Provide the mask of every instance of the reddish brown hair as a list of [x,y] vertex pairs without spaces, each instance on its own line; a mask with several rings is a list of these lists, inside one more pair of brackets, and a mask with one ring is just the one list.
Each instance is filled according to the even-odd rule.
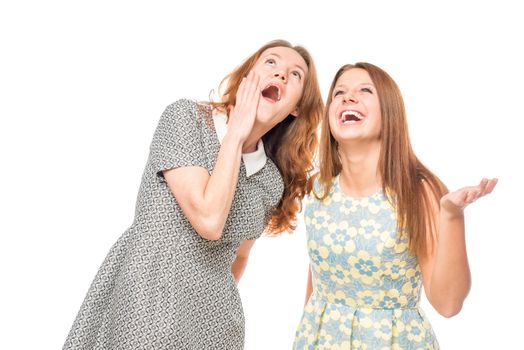
[[[433,203],[441,198],[448,190],[441,180],[420,162],[413,151],[409,137],[406,114],[403,100],[400,90],[394,80],[383,69],[368,63],[359,62],[353,65],[345,65],[340,68],[333,79],[329,92],[321,130],[319,155],[320,171],[315,177],[320,183],[322,189],[321,193],[314,193],[318,199],[324,199],[328,194],[332,186],[333,177],[340,173],[342,167],[337,148],[337,143],[331,134],[329,124],[328,113],[332,98],[333,91],[339,78],[348,70],[358,68],[365,70],[369,75],[376,89],[380,103],[381,117],[381,129],[380,134],[381,150],[378,168],[381,176],[384,193],[390,194],[389,199],[396,206],[398,229],[407,231],[409,239],[409,249],[412,254],[424,256],[427,252],[428,242],[433,236],[426,233],[428,229],[435,230],[436,226],[433,211]],[[312,189],[313,177],[308,184],[308,192]]]
[[284,47],[293,49],[305,60],[308,69],[301,98],[299,102],[299,113],[298,118],[290,115],[274,127],[262,137],[266,154],[275,164],[281,173],[284,183],[284,191],[283,196],[277,207],[273,211],[266,232],[271,235],[294,230],[296,226],[296,215],[300,209],[300,204],[306,192],[308,173],[313,169],[313,157],[318,144],[316,131],[322,116],[324,106],[319,87],[315,65],[309,52],[303,46],[292,46],[289,42],[282,40],[276,40],[266,44],[259,49],[232,72],[224,78],[220,86],[226,85],[220,101],[211,104],[223,111],[228,111],[230,106],[234,106],[236,102],[236,95],[240,82],[250,71],[265,50],[275,47]]

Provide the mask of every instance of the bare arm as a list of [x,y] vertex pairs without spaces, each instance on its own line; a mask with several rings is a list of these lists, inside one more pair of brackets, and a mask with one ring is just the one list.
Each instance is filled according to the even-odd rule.
[[484,178],[478,186],[467,187],[444,196],[440,201],[440,209],[436,201],[433,206],[437,224],[437,232],[429,232],[434,235],[435,246],[429,247],[427,255],[419,260],[422,272],[425,292],[429,301],[439,313],[446,317],[452,317],[460,311],[471,286],[471,276],[467,256],[465,237],[464,214],[463,210],[466,206],[482,196],[490,193],[496,185],[497,179],[488,180]]
[[212,175],[210,176],[205,168],[197,167],[182,167],[164,171],[164,176],[170,189],[188,220],[199,235],[208,240],[216,240],[220,238],[232,203],[238,177],[241,155],[241,141],[233,135],[226,134],[220,149],[217,161]]
[[238,284],[246,268],[250,251],[256,240],[244,240],[240,245],[237,251],[235,260],[232,265],[232,273],[234,277],[237,284]]
[[200,236],[209,240],[216,240],[220,238],[231,207],[238,179],[243,143],[250,133],[256,116],[256,112],[260,96],[259,87],[259,78],[251,72],[240,84],[237,95],[237,104],[230,113],[228,130],[222,143],[212,175],[208,174],[206,170],[200,167],[183,167],[167,170],[163,173],[170,189],[190,223]]

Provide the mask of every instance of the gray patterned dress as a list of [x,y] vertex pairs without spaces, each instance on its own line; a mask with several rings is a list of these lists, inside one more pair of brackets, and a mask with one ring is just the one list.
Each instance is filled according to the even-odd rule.
[[211,107],[188,100],[179,100],[166,108],[155,132],[137,200],[135,220],[114,245],[97,273],[72,327],[63,349],[214,349],[227,350],[244,349],[244,317],[240,298],[231,270],[237,248],[242,240],[259,238],[268,222],[270,210],[280,202],[283,191],[281,175],[270,158],[261,170],[249,177],[246,176],[245,164],[241,163],[239,178],[231,209],[221,239],[209,242],[198,235],[184,215],[162,175],[162,170],[186,166],[201,166],[212,172],[220,146],[211,117]]

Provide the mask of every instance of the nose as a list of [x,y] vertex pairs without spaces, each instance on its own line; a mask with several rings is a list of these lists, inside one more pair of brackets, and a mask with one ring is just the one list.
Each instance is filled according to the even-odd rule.
[[287,82],[287,77],[285,73],[281,72],[275,72],[274,74],[274,78],[275,77],[281,80],[285,83]]
[[358,99],[350,92],[347,92],[343,97],[343,101],[346,103],[352,102],[353,103],[358,103]]

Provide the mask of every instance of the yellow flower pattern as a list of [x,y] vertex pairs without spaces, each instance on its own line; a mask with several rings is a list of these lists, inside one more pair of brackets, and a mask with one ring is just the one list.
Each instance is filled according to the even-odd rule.
[[[313,292],[304,310],[304,314],[296,332],[294,350],[363,349],[373,350],[440,349],[433,330],[419,306],[421,287],[421,274],[417,259],[409,253],[406,233],[397,231],[396,215],[391,194],[381,191],[364,198],[352,198],[341,192],[337,176],[327,199],[320,201],[311,196],[306,200],[305,219],[313,282]],[[315,183],[315,190],[320,191],[319,183]]]

